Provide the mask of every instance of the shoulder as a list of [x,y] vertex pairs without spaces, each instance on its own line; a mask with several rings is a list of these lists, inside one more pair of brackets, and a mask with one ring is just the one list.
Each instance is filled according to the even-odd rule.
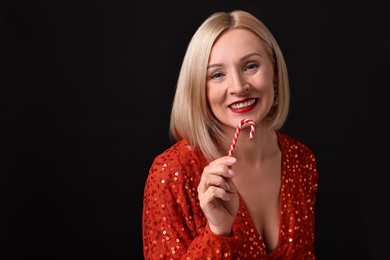
[[186,140],[182,140],[177,142],[167,149],[160,154],[156,156],[150,168],[149,173],[149,178],[155,178],[166,181],[171,180],[179,181],[180,180],[191,179],[201,175],[203,169],[207,164],[206,160],[202,153],[198,150],[192,149],[188,142]]
[[278,140],[282,154],[283,160],[283,164],[288,168],[293,170],[293,172],[299,172],[305,175],[307,174],[316,179],[317,177],[317,164],[315,155],[311,149],[306,145],[300,141],[286,134],[277,131]]
[[203,165],[206,163],[206,159],[200,151],[192,148],[186,140],[180,140],[164,151],[160,154],[154,159],[154,163],[158,164],[163,163],[169,165],[173,165],[188,166],[188,164],[193,165],[191,164]]
[[294,156],[307,156],[315,161],[315,156],[313,152],[307,145],[296,139],[284,133],[277,131],[278,141],[280,146],[283,153],[288,154],[294,154]]

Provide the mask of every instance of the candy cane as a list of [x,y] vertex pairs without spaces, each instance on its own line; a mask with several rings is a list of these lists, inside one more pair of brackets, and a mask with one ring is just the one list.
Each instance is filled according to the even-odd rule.
[[238,136],[241,131],[241,128],[243,124],[248,123],[250,124],[251,128],[249,136],[249,140],[253,140],[253,138],[255,127],[255,123],[250,119],[242,119],[239,123],[236,129],[236,132],[231,145],[230,148],[228,156],[232,156],[234,151]]

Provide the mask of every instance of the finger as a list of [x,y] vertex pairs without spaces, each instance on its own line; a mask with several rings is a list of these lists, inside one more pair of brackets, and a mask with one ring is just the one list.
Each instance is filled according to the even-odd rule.
[[224,164],[218,163],[220,164],[215,164],[211,165],[211,164],[205,167],[203,172],[202,177],[206,178],[209,175],[216,175],[228,178],[230,178],[236,175],[234,171],[228,166]]
[[225,179],[226,185],[226,187],[228,187],[227,191],[231,193],[237,193],[238,191],[238,190],[234,182],[231,178],[227,178],[229,179]]
[[230,178],[234,176],[235,175],[232,169],[231,170],[228,166],[221,164],[217,164],[219,165],[206,166],[202,174],[202,180],[205,180],[211,176],[216,176]]
[[203,193],[211,186],[213,186],[221,188],[227,191],[231,191],[232,187],[231,186],[228,182],[228,179],[231,179],[229,178],[225,178],[219,175],[213,174],[209,174],[205,173],[201,176],[201,180],[198,186],[198,191],[199,193]]
[[227,193],[224,189],[214,186],[210,186],[202,196],[202,198],[200,201],[202,207],[205,207],[214,203],[215,203],[215,199],[220,199],[224,201],[230,201],[230,198],[228,192]]
[[[236,162],[236,158],[227,156],[216,159],[204,168],[198,188],[198,193],[204,193],[209,186],[215,186],[222,187],[228,190],[231,188],[229,184],[226,184],[226,180],[220,178],[226,178],[230,178],[236,175],[234,171],[229,167]],[[217,180],[214,176],[218,176]]]
[[209,165],[222,164],[229,166],[231,166],[237,162],[235,161],[237,161],[235,157],[229,156],[226,156],[219,158],[211,162]]

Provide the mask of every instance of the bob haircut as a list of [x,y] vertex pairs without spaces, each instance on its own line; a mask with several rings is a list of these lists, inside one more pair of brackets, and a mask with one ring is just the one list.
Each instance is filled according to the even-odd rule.
[[209,105],[206,94],[206,86],[207,68],[212,47],[221,34],[230,29],[245,29],[257,35],[264,44],[266,50],[274,64],[275,92],[275,98],[278,102],[271,109],[267,116],[267,126],[270,129],[280,129],[286,121],[289,109],[290,94],[287,69],[283,55],[278,44],[272,34],[262,22],[248,12],[240,10],[235,10],[229,13],[225,12],[217,12],[208,17],[200,26],[192,37],[187,48],[180,71],[176,87],[176,90],[172,106],[170,124],[170,137],[176,141],[184,139],[188,141],[192,149],[200,149],[207,160],[211,161],[215,159],[226,155],[221,149],[221,144],[228,139],[222,132],[221,124],[216,118],[212,112]]

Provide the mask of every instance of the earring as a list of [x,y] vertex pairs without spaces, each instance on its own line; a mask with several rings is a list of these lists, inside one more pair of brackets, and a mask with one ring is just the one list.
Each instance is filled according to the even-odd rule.
[[277,106],[279,102],[278,92],[277,85],[278,84],[274,83],[274,95],[273,106]]
[[279,102],[279,98],[277,94],[274,95],[273,106],[277,106]]

